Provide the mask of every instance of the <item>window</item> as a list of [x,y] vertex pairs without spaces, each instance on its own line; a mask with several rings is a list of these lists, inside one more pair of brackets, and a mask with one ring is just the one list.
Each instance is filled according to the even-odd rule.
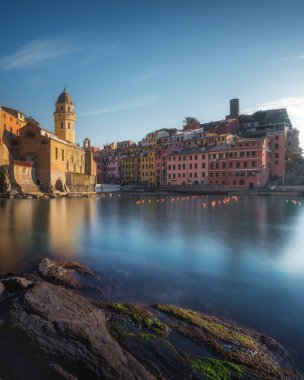
[[196,156],[195,154],[194,159],[197,160],[198,158],[197,154]]
[[224,170],[226,167],[226,163],[223,163],[222,166]]
[[65,128],[64,127],[64,123],[62,121],[61,123],[61,129]]
[[240,168],[240,162],[237,162],[236,165],[237,168]]
[[68,129],[70,129],[70,122],[68,122]]
[[205,169],[206,166],[205,163],[202,163],[202,169]]
[[64,161],[64,150],[62,148],[62,161]]
[[278,149],[279,148],[279,144],[275,144],[275,149]]
[[189,165],[190,169],[192,169],[192,164]]
[[27,131],[25,135],[25,137],[30,138],[35,138],[35,133],[32,131]]
[[195,169],[197,169],[197,163],[195,163],[194,166]]
[[58,149],[56,146],[55,151],[55,158],[57,161],[58,157]]
[[279,158],[279,153],[275,153],[275,158]]
[[247,167],[248,164],[246,160],[244,163],[244,168],[248,168]]
[[231,170],[232,166],[232,162],[229,162],[229,167]]
[[256,151],[252,151],[252,156],[256,156]]
[[276,159],[275,164],[278,165],[278,161]]
[[279,138],[279,136],[275,136],[275,140],[278,140]]
[[252,167],[255,168],[256,166],[256,161],[252,161]]

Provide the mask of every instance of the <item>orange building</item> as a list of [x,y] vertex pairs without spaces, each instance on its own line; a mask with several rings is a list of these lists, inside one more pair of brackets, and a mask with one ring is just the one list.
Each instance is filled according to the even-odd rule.
[[8,163],[12,158],[18,157],[19,151],[18,139],[20,127],[21,128],[26,124],[26,118],[24,114],[14,109],[8,108],[0,105],[0,164],[4,165]]

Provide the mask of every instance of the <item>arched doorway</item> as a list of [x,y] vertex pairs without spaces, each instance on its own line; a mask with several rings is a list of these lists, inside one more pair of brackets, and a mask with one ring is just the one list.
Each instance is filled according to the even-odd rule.
[[59,179],[56,181],[55,188],[56,190],[62,192],[64,192],[64,189],[62,181]]
[[249,183],[249,189],[252,190],[254,189],[254,183]]

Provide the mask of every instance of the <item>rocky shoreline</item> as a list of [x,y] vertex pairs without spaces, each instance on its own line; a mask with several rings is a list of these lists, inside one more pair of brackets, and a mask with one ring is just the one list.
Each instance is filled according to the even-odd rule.
[[73,198],[92,198],[103,197],[108,195],[110,195],[105,193],[87,192],[69,192],[65,193],[54,191],[53,191],[46,193],[38,192],[40,193],[28,193],[20,191],[14,189],[4,193],[0,193],[0,198],[5,199],[50,199]]
[[[163,379],[207,379],[211,380],[248,379],[300,379],[301,377],[292,366],[284,348],[272,338],[220,318],[172,305],[159,304],[148,307],[140,305],[118,303],[111,299],[109,286],[102,278],[97,276],[88,268],[77,262],[57,262],[44,258],[33,270],[20,274],[8,274],[0,279],[0,380],[21,379]],[[92,291],[99,294],[98,301],[88,296]]]

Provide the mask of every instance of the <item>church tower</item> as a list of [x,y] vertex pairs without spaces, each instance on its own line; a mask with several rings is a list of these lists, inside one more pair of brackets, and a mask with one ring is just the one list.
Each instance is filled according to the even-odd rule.
[[76,116],[74,108],[74,104],[72,100],[70,95],[67,93],[65,87],[63,91],[59,96],[55,105],[54,119],[55,125],[55,133],[60,139],[65,140],[71,143],[75,144],[75,124]]

